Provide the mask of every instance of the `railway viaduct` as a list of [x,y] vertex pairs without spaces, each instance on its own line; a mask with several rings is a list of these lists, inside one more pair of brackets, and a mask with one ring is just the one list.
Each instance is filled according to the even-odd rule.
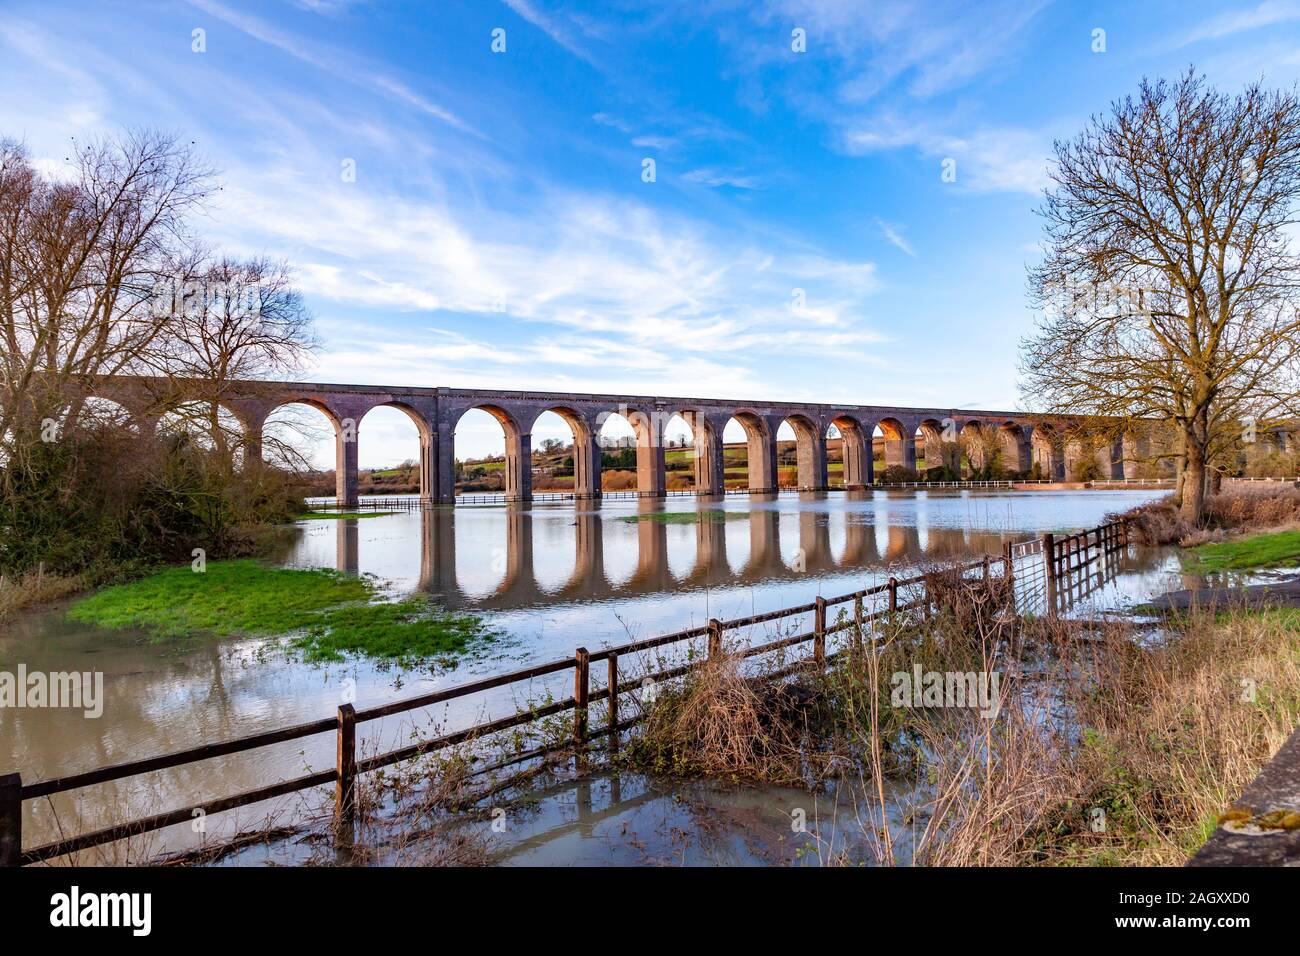
[[[1146,438],[1132,434],[1098,449],[1077,437],[1081,419],[1003,411],[863,405],[761,402],[651,396],[251,381],[221,384],[216,402],[240,422],[246,455],[260,457],[263,426],[273,410],[288,404],[304,404],[321,410],[336,431],[336,496],[343,505],[356,503],[358,490],[358,436],[365,414],[379,406],[398,407],[411,418],[420,434],[420,496],[439,502],[455,501],[454,435],[457,422],[470,409],[483,409],[498,420],[505,434],[507,499],[531,499],[531,429],[538,416],[549,410],[565,420],[574,435],[574,496],[589,499],[601,496],[601,427],[609,416],[625,417],[636,435],[637,490],[645,496],[660,496],[665,490],[664,426],[678,415],[693,433],[695,491],[705,496],[723,493],[723,429],[733,417],[746,431],[749,491],[777,491],[777,429],[788,422],[796,436],[798,485],[801,490],[827,489],[827,432],[833,423],[842,437],[844,488],[853,491],[873,483],[872,436],[878,427],[885,438],[885,464],[916,468],[918,444],[927,462],[940,461],[957,439],[981,438],[966,445],[976,466],[988,449],[1000,449],[1005,468],[1026,472],[1036,462],[1045,477],[1067,479],[1085,457],[1095,457],[1103,477],[1130,477]],[[99,381],[93,397],[115,401],[142,427],[155,427],[167,410],[198,398],[213,401],[211,384],[118,375]]]

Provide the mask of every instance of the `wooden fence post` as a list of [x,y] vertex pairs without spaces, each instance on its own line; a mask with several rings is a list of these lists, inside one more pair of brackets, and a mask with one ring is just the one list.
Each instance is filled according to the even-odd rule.
[[1006,583],[1007,597],[1010,604],[1014,609],[1015,577],[1014,560],[1012,554],[1012,542],[1004,542],[1002,550],[1003,570],[1003,575]]
[[896,611],[898,606],[897,595],[898,582],[896,577],[891,576],[888,580],[888,607],[890,612]]
[[863,596],[860,594],[855,597],[854,604],[855,636],[854,643],[855,648],[859,653],[862,651],[864,635],[863,631],[864,627],[864,615]]
[[21,865],[22,843],[22,782],[20,773],[12,773],[0,777],[0,867],[16,867]]
[[356,747],[355,742],[355,710],[352,704],[342,704],[338,709],[336,768],[337,772],[335,814],[337,821],[342,822],[350,821],[354,816],[355,804]]
[[710,659],[719,657],[722,653],[722,626],[720,621],[716,619],[710,619],[708,623],[708,655]]
[[1055,536],[1051,533],[1044,533],[1042,537],[1042,545],[1044,557],[1046,577],[1049,583],[1054,583],[1057,576],[1057,569],[1055,557]]
[[612,753],[616,753],[619,748],[618,686],[619,682],[618,665],[618,654],[611,651],[607,659],[608,667],[608,712],[609,748]]
[[576,650],[575,659],[575,697],[574,743],[580,754],[585,746],[587,736],[589,688],[589,651],[581,647]]
[[819,595],[815,600],[814,623],[814,660],[819,668],[825,665],[826,613],[826,600]]

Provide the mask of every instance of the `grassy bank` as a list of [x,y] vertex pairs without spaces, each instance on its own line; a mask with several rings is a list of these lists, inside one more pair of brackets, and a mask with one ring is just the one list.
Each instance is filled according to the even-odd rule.
[[448,614],[421,597],[394,602],[381,601],[371,580],[342,575],[331,571],[272,568],[253,560],[210,561],[201,574],[186,566],[169,568],[133,582],[108,588],[76,603],[69,611],[71,619],[108,628],[140,628],[158,640],[172,640],[202,633],[220,637],[252,635],[285,636],[290,647],[310,661],[342,661],[348,653],[412,665],[461,652],[493,637],[476,616]]
[[[1123,865],[1180,865],[1210,836],[1219,819],[1291,733],[1300,719],[1300,629],[1293,613],[1260,612],[1225,615],[1197,614],[1179,623],[1161,646],[1140,650],[1118,635],[1111,635],[1099,656],[1096,680],[1070,694],[1080,732],[1077,742],[1057,754],[1044,812],[1009,849],[1016,862]],[[1006,803],[1029,795],[1013,789],[1003,796]],[[1100,808],[1102,828],[1095,832],[1091,821]]]
[[[157,560],[132,559],[103,559],[79,571],[50,571],[41,566],[27,571],[0,575],[0,622],[19,612],[110,585],[131,581],[156,570],[163,565]],[[221,555],[230,558],[265,557],[281,554],[299,531],[292,524],[258,524],[227,531]]]
[[1268,568],[1292,568],[1300,566],[1300,529],[1252,535],[1194,546],[1184,558],[1184,566],[1190,571],[1211,572]]
[[39,569],[13,575],[0,575],[0,623],[19,610],[56,600],[83,591],[89,587],[91,578],[87,573],[65,574],[47,573]]

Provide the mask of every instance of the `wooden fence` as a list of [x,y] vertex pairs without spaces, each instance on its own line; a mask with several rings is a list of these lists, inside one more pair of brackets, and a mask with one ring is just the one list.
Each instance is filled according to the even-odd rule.
[[1120,521],[1068,535],[1043,534],[1042,540],[1045,568],[1049,582],[1060,581],[1065,575],[1082,570],[1094,562],[1104,560],[1105,556],[1118,552],[1129,545],[1127,522]]
[[[508,755],[473,771],[477,776],[571,749],[579,758],[602,737],[612,751],[619,747],[619,735],[645,718],[640,715],[620,719],[620,697],[641,688],[647,680],[666,681],[685,675],[695,664],[688,663],[626,680],[619,663],[630,655],[705,638],[709,657],[722,654],[725,632],[812,614],[813,628],[742,649],[743,659],[809,644],[813,654],[768,676],[777,677],[810,667],[821,667],[843,652],[827,653],[827,637],[852,629],[860,639],[862,627],[882,615],[930,607],[928,591],[909,601],[907,590],[926,583],[926,574],[903,579],[892,577],[882,584],[834,597],[729,621],[710,620],[707,625],[594,651],[579,646],[572,657],[531,666],[411,698],[359,710],[344,703],[332,717],[48,780],[24,784],[18,772],[0,776],[0,866],[15,866],[41,862],[193,820],[196,815],[220,813],[316,787],[335,784],[334,813],[342,822],[353,818],[356,776],[562,713],[574,712],[571,738]],[[230,796],[192,805],[23,849],[23,802],[157,771],[327,733],[336,734],[336,767]],[[565,671],[573,671],[574,691],[569,697],[359,760],[355,733],[358,725]],[[1128,542],[1123,524],[1112,524],[1067,536],[1044,535],[1039,541],[1005,545],[1001,555],[987,555],[958,567],[959,574],[1010,577],[1013,593],[1036,576],[1034,556],[1043,553],[1043,574],[1050,585]],[[587,724],[590,706],[608,700],[605,725],[594,729]],[[604,687],[592,687],[591,667],[604,661],[607,675]],[[849,605],[843,621],[829,624],[830,611]]]

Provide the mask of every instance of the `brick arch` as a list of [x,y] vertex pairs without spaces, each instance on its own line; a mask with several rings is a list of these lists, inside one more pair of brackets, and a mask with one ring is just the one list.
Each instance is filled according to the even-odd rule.
[[[473,410],[485,411],[494,418],[503,429],[505,440],[505,494],[508,499],[523,500],[531,497],[531,433],[523,430],[516,412],[504,405],[489,401],[474,403],[465,403],[456,407],[450,415],[450,433],[447,437],[444,459],[450,458],[446,481],[454,487],[454,438],[455,430],[464,415]],[[533,419],[528,417],[530,427]]]
[[916,425],[900,416],[889,415],[880,418],[874,423],[873,434],[875,426],[880,429],[885,441],[885,467],[901,467],[915,472],[916,465],[915,440]]
[[[825,490],[827,486],[827,474],[825,430],[819,421],[804,413],[794,412],[782,417],[782,423],[789,423],[796,437],[797,486],[800,490],[815,491]],[[777,429],[772,429],[774,436]]]
[[637,491],[639,495],[650,497],[662,497],[665,489],[664,453],[662,436],[665,417],[664,410],[653,405],[622,403],[615,408],[602,410],[596,413],[593,422],[597,442],[604,423],[613,418],[621,418],[632,430],[635,438]]
[[1005,466],[1009,471],[1017,473],[1027,472],[1031,466],[1030,434],[1017,420],[1007,420],[996,427]]
[[829,424],[837,428],[841,436],[842,452],[843,484],[846,491],[861,490],[871,485],[873,480],[873,465],[871,447],[871,430],[858,415],[848,412],[832,412],[829,416]]
[[[134,429],[142,435],[149,434],[156,423],[156,419],[141,414],[120,398],[108,395],[90,394],[65,409],[61,428],[83,429],[92,422],[119,421]],[[121,412],[108,414],[107,405],[113,406]]]
[[419,494],[422,499],[431,499],[434,494],[436,460],[434,444],[436,434],[435,430],[436,424],[429,419],[425,413],[410,403],[397,399],[379,402],[367,409],[357,421],[356,426],[359,453],[359,441],[361,426],[366,416],[378,408],[395,408],[404,413],[416,427],[419,446],[418,471]]
[[541,415],[550,412],[560,417],[569,427],[573,438],[574,460],[574,498],[587,499],[601,497],[601,453],[598,442],[598,427],[589,415],[575,405],[559,403],[549,403],[543,406],[529,411],[532,416],[527,429],[531,433]]
[[983,420],[971,418],[961,424],[959,431],[959,442],[971,473],[986,467],[989,449],[986,443],[988,438],[989,430],[987,425]]
[[1065,474],[1064,447],[1064,434],[1060,426],[1052,422],[1043,421],[1034,424],[1030,437],[1030,445],[1033,463],[1038,465],[1041,474],[1046,478],[1057,481],[1064,480]]
[[694,485],[696,493],[702,496],[722,495],[725,491],[722,430],[718,425],[714,416],[709,415],[705,409],[698,406],[673,406],[668,411],[669,417],[676,416],[682,419],[691,431],[694,463]]
[[777,490],[775,432],[763,413],[751,408],[739,408],[731,410],[729,418],[737,421],[745,431],[747,448],[747,487],[750,492],[773,492]]
[[[920,436],[918,440],[918,458],[924,457],[927,473],[945,467],[958,474],[960,473],[960,449],[952,447],[956,445],[955,441],[945,442],[944,437],[954,425],[952,418],[927,417],[920,421],[915,434]],[[919,454],[923,447],[924,454]]]

